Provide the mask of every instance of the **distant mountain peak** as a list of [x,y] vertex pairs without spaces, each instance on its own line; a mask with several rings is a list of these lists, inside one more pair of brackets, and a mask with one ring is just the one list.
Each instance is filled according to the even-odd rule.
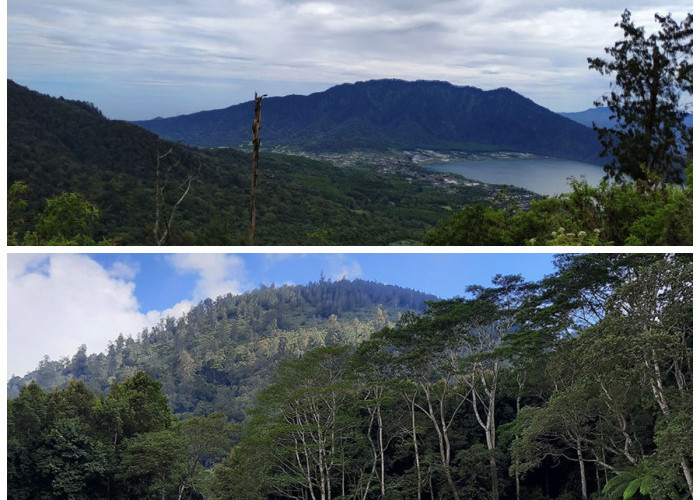
[[[508,151],[537,154],[599,163],[600,144],[595,133],[588,128],[572,122],[505,87],[488,91],[469,86],[457,86],[449,82],[434,80],[407,81],[396,79],[381,79],[341,84],[307,96],[290,96],[269,98],[263,104],[263,148],[270,149],[280,147],[303,151],[346,152],[358,150],[419,149],[463,151]],[[251,107],[249,102],[225,108],[171,118],[133,122],[165,138],[196,146],[213,147],[223,146],[247,148],[250,141]]]

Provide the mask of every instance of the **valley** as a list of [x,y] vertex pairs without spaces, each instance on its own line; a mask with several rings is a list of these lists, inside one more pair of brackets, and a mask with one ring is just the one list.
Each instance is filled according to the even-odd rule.
[[[178,186],[190,176],[196,179],[178,211],[167,243],[182,245],[234,245],[243,243],[248,219],[250,180],[250,153],[231,147],[210,148],[189,146],[167,141],[133,124],[107,119],[90,103],[52,98],[8,81],[8,187],[19,181],[27,185],[24,208],[10,211],[7,218],[20,243],[36,226],[47,201],[69,191],[97,207],[100,217],[81,228],[92,240],[124,245],[154,245],[153,233],[156,215],[153,209],[157,156],[172,150],[163,166],[169,173],[165,202],[172,207],[177,199]],[[472,203],[488,203],[501,190],[496,186],[469,182],[456,175],[427,172],[415,162],[446,154],[424,150],[408,154],[394,149],[330,152],[279,147],[262,155],[257,243],[263,245],[365,245],[420,244],[426,231],[452,212]],[[521,198],[524,207],[533,194],[517,189],[511,195]]]
[[[262,117],[263,126],[255,244],[271,246],[344,245],[410,245],[687,244],[692,236],[692,191],[680,184],[667,184],[659,192],[644,182],[595,187],[602,167],[601,147],[593,130],[550,111],[507,89],[487,91],[440,82],[382,80],[339,85],[316,95],[264,99]],[[45,96],[8,80],[8,241],[12,244],[207,245],[224,246],[250,243],[248,226],[251,194],[251,160],[249,145],[251,110],[246,102],[224,109],[134,123],[106,119],[92,103]],[[505,167],[525,165],[529,175],[541,168],[536,158],[546,158],[549,169],[539,174],[540,185],[521,182],[526,176]],[[461,162],[470,162],[488,171],[483,175],[443,171]],[[595,193],[584,193],[576,166],[596,174],[588,178]],[[540,203],[542,194],[558,197]],[[684,174],[691,180],[692,164]],[[580,183],[569,186],[569,177]]]

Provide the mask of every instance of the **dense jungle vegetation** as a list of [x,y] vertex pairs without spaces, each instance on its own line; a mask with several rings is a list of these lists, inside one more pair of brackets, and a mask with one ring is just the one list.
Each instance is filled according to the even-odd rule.
[[[467,297],[429,302],[423,312],[407,312],[392,325],[375,309],[375,332],[358,343],[331,342],[280,362],[270,385],[259,393],[243,424],[232,425],[232,420],[208,407],[203,415],[175,418],[164,394],[165,385],[140,371],[112,384],[106,393],[95,394],[82,379],[47,393],[34,381],[8,402],[8,489],[10,498],[217,498],[221,499],[474,498],[572,499],[577,498],[690,498],[692,490],[692,256],[686,255],[637,254],[558,255],[555,273],[536,283],[525,282],[518,276],[495,276],[491,287],[467,286]],[[174,383],[186,386],[194,376],[207,375],[211,365],[184,362]],[[214,340],[207,330],[198,333],[202,349]],[[209,306],[199,313],[219,314]]]

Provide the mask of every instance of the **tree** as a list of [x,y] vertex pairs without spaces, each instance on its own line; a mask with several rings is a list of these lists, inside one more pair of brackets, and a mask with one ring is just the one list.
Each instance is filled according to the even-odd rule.
[[180,438],[184,444],[187,457],[180,487],[180,496],[186,490],[196,492],[200,490],[200,476],[204,467],[210,467],[217,461],[226,456],[231,448],[231,435],[234,427],[228,423],[223,413],[217,412],[205,417],[195,417],[182,421],[178,428]]
[[126,491],[129,498],[180,498],[182,491],[180,482],[186,465],[186,447],[182,439],[174,432],[170,430],[163,430],[155,432],[148,432],[137,435],[125,441],[125,448],[122,454],[118,477],[124,481]]
[[247,237],[248,244],[253,245],[255,241],[256,217],[256,204],[258,180],[258,172],[259,150],[261,142],[259,135],[261,124],[261,105],[262,99],[268,95],[266,93],[259,97],[256,91],[255,96],[254,119],[252,129],[252,133],[253,137],[252,142],[253,146],[252,169],[250,207],[250,216]]
[[192,183],[197,178],[189,174],[184,182],[180,184],[179,189],[181,193],[178,199],[171,205],[169,216],[166,213],[167,210],[165,196],[165,191],[168,185],[170,176],[172,169],[181,165],[179,160],[168,167],[163,178],[161,172],[161,161],[167,158],[173,152],[172,148],[163,154],[157,154],[156,159],[156,172],[155,195],[156,206],[154,227],[153,232],[154,240],[158,246],[164,245],[171,239],[174,219],[176,210],[188,194]]
[[40,477],[47,484],[50,498],[61,498],[69,500],[80,500],[92,498],[95,491],[100,489],[108,469],[107,455],[104,448],[100,442],[89,436],[88,429],[77,417],[60,420],[47,434],[43,446],[36,451],[37,458],[36,467]]
[[486,445],[490,454],[491,500],[499,500],[499,488],[496,455],[496,397],[500,390],[499,375],[505,363],[503,348],[509,335],[517,326],[517,312],[523,301],[525,287],[521,276],[508,276],[496,275],[492,281],[494,287],[469,286],[466,291],[475,294],[475,299],[466,303],[468,315],[466,324],[468,331],[466,346],[468,356],[465,360],[467,371],[465,380],[470,391],[470,398],[475,417],[484,431]]
[[659,32],[646,36],[643,28],[634,25],[629,11],[625,10],[616,26],[623,30],[624,38],[604,50],[612,59],[588,58],[589,67],[605,75],[615,74],[615,87],[594,104],[598,107],[608,105],[618,127],[608,128],[594,125],[604,149],[603,155],[611,155],[611,159],[605,166],[607,175],[620,182],[625,175],[633,179],[646,178],[656,175],[669,182],[681,182],[687,155],[692,149],[692,130],[683,123],[686,113],[683,104],[684,94],[692,94],[692,14],[688,14],[685,20],[678,25],[670,16],[655,15],[660,27]]
[[288,496],[293,492],[316,499],[327,500],[338,494],[343,496],[352,488],[357,488],[357,484],[346,484],[347,475],[345,467],[349,445],[355,438],[351,416],[353,392],[344,378],[349,348],[342,346],[317,349],[306,354],[305,358],[283,362],[278,372],[278,382],[264,390],[259,396],[260,408],[254,433],[260,436],[265,436],[272,448],[273,461],[266,482],[271,492]]
[[17,231],[24,223],[23,213],[27,207],[26,195],[28,190],[27,184],[23,181],[15,181],[8,190],[7,199],[7,241],[8,245],[18,245],[19,241],[17,237]]
[[37,222],[34,231],[24,236],[25,244],[34,245],[96,245],[95,241],[84,232],[100,217],[99,209],[80,195],[76,193],[63,193],[46,201],[46,207],[38,216]]
[[37,456],[34,452],[40,445],[47,416],[46,394],[35,381],[21,388],[18,398],[8,400],[7,415],[7,485],[8,497],[21,500],[36,498],[39,485],[34,477]]
[[455,424],[470,393],[459,383],[462,369],[460,365],[460,353],[465,347],[464,331],[456,327],[454,317],[459,315],[463,302],[460,298],[446,301],[428,303],[429,307],[423,316],[405,314],[394,329],[386,328],[379,333],[385,340],[387,348],[395,353],[391,362],[395,377],[410,380],[403,388],[403,396],[408,404],[411,416],[415,466],[418,480],[417,496],[421,496],[421,473],[417,439],[416,414],[422,414],[432,427],[438,446],[439,467],[448,486],[452,498],[459,500],[459,494],[454,477],[454,456],[453,443]]
[[122,437],[131,437],[140,433],[160,431],[170,427],[174,418],[167,399],[161,392],[162,382],[155,381],[142,371],[120,384],[115,384],[111,387],[109,395],[106,399],[107,403],[103,407],[110,410],[113,417],[110,421],[116,425],[115,431],[118,435],[115,440]]
[[[559,276],[547,279],[544,287],[550,306],[539,305],[546,316],[557,312],[571,320],[556,322],[578,333],[557,342],[546,368],[554,388],[553,393],[541,407],[526,407],[516,420],[522,438],[511,445],[514,468],[522,472],[538,467],[545,457],[564,458],[578,464],[583,498],[587,497],[586,464],[595,463],[597,470],[638,479],[633,485],[645,484],[654,498],[672,498],[677,494],[692,493],[692,358],[692,261],[688,255],[639,255],[629,256],[579,256],[559,257]],[[616,479],[608,489],[616,489],[622,479]]]

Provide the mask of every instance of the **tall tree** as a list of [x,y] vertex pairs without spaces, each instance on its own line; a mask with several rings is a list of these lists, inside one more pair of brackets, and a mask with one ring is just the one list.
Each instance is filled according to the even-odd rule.
[[7,484],[8,498],[15,498],[19,500],[29,500],[37,497],[40,486],[35,476],[37,458],[35,451],[41,444],[47,416],[46,394],[36,382],[32,382],[21,389],[18,397],[8,400],[7,413]]
[[355,424],[348,413],[352,410],[353,392],[345,377],[345,366],[348,356],[348,348],[342,346],[321,348],[309,352],[303,359],[284,362],[277,373],[277,382],[262,392],[259,397],[260,404],[253,421],[253,434],[265,438],[264,442],[271,447],[272,462],[266,484],[271,493],[294,498],[311,498],[315,500],[329,500],[336,496],[344,496],[351,490],[357,489],[358,484],[346,484],[347,477],[345,468],[348,443],[356,437],[353,428]]
[[466,291],[475,294],[475,299],[464,303],[467,307],[467,334],[465,344],[467,349],[465,381],[470,390],[470,398],[475,417],[484,431],[486,445],[490,455],[491,496],[492,500],[499,500],[499,485],[496,455],[496,398],[501,389],[499,378],[506,361],[504,348],[508,337],[517,326],[518,311],[523,302],[525,288],[521,276],[508,276],[496,275],[492,281],[494,287],[469,286]]
[[636,179],[657,176],[666,181],[680,182],[692,147],[692,130],[683,123],[686,113],[683,100],[685,95],[692,94],[692,13],[678,25],[670,16],[655,15],[661,30],[646,37],[644,28],[633,25],[629,11],[625,10],[617,26],[623,30],[624,38],[604,50],[612,59],[588,58],[589,67],[605,75],[615,74],[615,85],[610,92],[595,102],[595,106],[608,106],[617,123],[617,127],[602,127],[594,125],[604,149],[603,154],[611,155],[611,160],[604,166],[608,176],[620,181],[625,175]]
[[258,187],[258,173],[259,151],[261,140],[259,136],[260,130],[262,126],[261,121],[261,107],[262,99],[268,95],[266,93],[259,97],[256,91],[255,95],[254,118],[252,129],[252,142],[253,146],[252,169],[250,205],[250,217],[247,238],[247,242],[252,246],[255,241],[256,215],[257,185]]
[[36,452],[37,457],[36,466],[38,477],[34,480],[41,480],[46,484],[45,495],[41,498],[61,498],[71,500],[86,500],[103,489],[102,485],[108,470],[108,463],[106,451],[102,443],[93,438],[89,434],[89,428],[77,418],[61,419],[45,436],[43,445]]
[[[641,256],[610,256],[604,260],[581,256],[565,259],[559,279],[569,276],[570,284],[559,289],[560,298],[552,301],[570,312],[593,306],[599,319],[581,328],[576,335],[563,339],[555,345],[546,368],[555,389],[541,408],[527,407],[517,419],[522,426],[522,439],[511,445],[517,468],[524,472],[538,466],[545,457],[564,458],[579,464],[582,497],[588,496],[586,464],[592,463],[607,473],[625,474],[632,469],[632,478],[645,478],[645,491],[654,492],[654,498],[670,498],[692,492],[692,396],[692,259],[685,255],[669,255]],[[582,301],[564,300],[577,287]],[[573,280],[576,269],[582,279]]]
[[460,382],[461,367],[459,354],[464,346],[464,332],[455,327],[451,319],[455,309],[462,303],[458,298],[450,301],[431,302],[425,315],[405,314],[395,328],[382,331],[388,342],[386,347],[398,354],[392,360],[396,378],[409,379],[411,383],[404,386],[403,396],[409,404],[415,453],[416,473],[420,474],[416,425],[416,412],[424,416],[434,431],[440,470],[449,488],[450,496],[456,500],[460,498],[454,475],[454,455],[453,442],[455,422],[467,400],[468,392]]
[[210,467],[217,461],[226,456],[231,448],[231,435],[234,427],[229,424],[223,413],[217,412],[205,417],[193,417],[183,421],[178,425],[179,437],[184,444],[187,458],[185,464],[179,490],[179,498],[183,496],[185,491],[189,491],[191,497],[193,493],[201,490],[201,477],[204,467]]
[[186,447],[184,442],[174,431],[167,429],[161,431],[141,433],[127,439],[122,453],[118,476],[123,481],[125,490],[128,498],[148,498],[165,500],[167,498],[182,498],[182,479],[186,465]]
[[161,161],[165,159],[174,152],[171,147],[165,154],[156,153],[156,168],[155,172],[156,176],[155,187],[155,217],[153,229],[153,235],[155,243],[159,246],[163,245],[169,242],[172,236],[174,218],[177,209],[189,193],[192,183],[197,178],[188,173],[187,178],[179,186],[180,195],[170,208],[169,215],[165,196],[165,192],[168,186],[172,169],[180,166],[179,160],[169,165],[164,174],[162,172]]

